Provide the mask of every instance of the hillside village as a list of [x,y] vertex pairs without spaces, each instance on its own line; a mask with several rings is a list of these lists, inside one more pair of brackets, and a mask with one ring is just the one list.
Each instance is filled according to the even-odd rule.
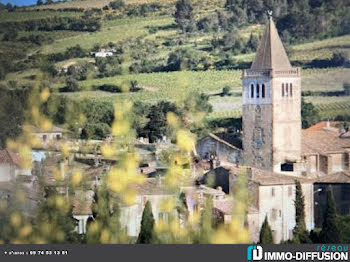
[[[215,128],[197,126],[196,117],[202,114],[195,111],[183,116],[183,124],[178,124],[180,118],[172,117],[178,109],[168,111],[164,118],[175,131],[158,135],[159,126],[148,123],[134,132],[125,122],[128,116],[128,104],[122,104],[130,94],[123,95],[123,85],[130,85],[127,89],[138,97],[145,91],[151,100],[160,87],[149,87],[141,82],[143,77],[157,73],[140,71],[141,83],[134,82],[134,76],[113,86],[115,76],[104,75],[95,79],[68,80],[64,87],[60,78],[65,74],[77,75],[82,68],[74,67],[79,61],[64,60],[56,65],[57,75],[51,84],[56,87],[50,91],[60,102],[72,105],[73,109],[67,107],[52,111],[47,105],[48,116],[59,118],[58,110],[71,110],[74,123],[69,125],[56,122],[45,127],[45,118],[32,116],[32,123],[23,126],[24,133],[18,138],[19,142],[8,143],[0,152],[0,198],[10,204],[19,191],[26,197],[21,206],[24,216],[35,221],[38,211],[50,192],[55,192],[72,206],[66,216],[74,218],[74,229],[81,241],[85,241],[92,224],[101,217],[101,192],[107,192],[109,203],[103,207],[110,211],[112,206],[118,205],[119,228],[131,244],[137,242],[142,232],[142,221],[146,210],[150,204],[155,225],[171,223],[176,220],[183,229],[190,226],[188,218],[198,213],[204,213],[209,204],[212,208],[210,218],[214,229],[240,221],[239,227],[246,228],[249,235],[247,239],[243,238],[240,243],[259,243],[267,220],[271,231],[273,243],[287,243],[296,239],[299,214],[295,204],[302,191],[305,231],[318,235],[325,221],[325,215],[331,191],[339,215],[347,215],[350,210],[350,136],[348,107],[339,107],[331,118],[326,109],[317,111],[324,117],[315,117],[305,128],[304,108],[306,89],[304,69],[292,63],[275,23],[274,13],[269,12],[262,26],[255,54],[242,54],[243,58],[253,56],[251,65],[242,68],[238,86],[241,90],[234,89],[235,96],[214,95],[217,89],[196,88],[197,93],[210,90],[212,97],[201,96],[197,99],[207,101],[214,112],[203,106],[206,117],[214,123],[226,120],[217,117],[221,103],[226,107],[231,106],[232,121]],[[84,127],[73,127],[79,120],[80,111],[72,101],[82,94],[94,97],[98,94],[84,89],[70,94],[66,88],[86,88],[97,83],[100,92],[114,91],[104,97],[115,98],[122,107],[115,106],[114,118],[107,129],[101,128],[103,109],[87,120]],[[116,45],[97,47],[89,53],[89,59],[94,59],[100,75],[109,72],[111,65],[98,65],[98,59],[116,58],[120,51]],[[102,191],[117,168],[126,173],[131,172],[130,181],[116,180],[121,184],[125,183],[126,189],[113,190],[113,185]],[[344,83],[344,91],[339,89],[328,91],[311,90],[310,97],[317,98],[316,92],[341,92],[341,96],[335,96],[339,104],[349,104]],[[244,189],[246,195],[244,211],[237,211],[241,200],[242,176],[245,180]],[[21,146],[25,147],[30,143],[29,164],[24,164]],[[138,155],[131,167],[124,163],[130,155]],[[140,111],[155,110],[161,112],[165,106],[154,106],[149,109],[140,107]],[[347,67],[335,68],[346,80]],[[164,208],[164,203],[170,202],[177,203],[173,208]],[[171,176],[176,177],[176,190],[169,181]],[[131,202],[124,196],[128,192],[134,192]],[[199,130],[193,140],[186,135]],[[37,95],[42,98],[45,84]],[[68,102],[62,102],[68,96],[72,96]],[[179,134],[186,138],[182,144]],[[238,74],[229,70],[224,74]],[[160,97],[167,97],[168,93],[162,93]],[[198,70],[190,67],[188,72]],[[120,70],[125,70],[122,62]],[[234,103],[239,98],[240,104]],[[62,93],[54,94],[58,90]],[[139,117],[140,122],[145,120]]]

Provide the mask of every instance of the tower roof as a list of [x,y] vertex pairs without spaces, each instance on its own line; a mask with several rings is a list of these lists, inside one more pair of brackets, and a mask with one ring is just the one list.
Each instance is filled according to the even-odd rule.
[[292,68],[276,28],[271,16],[270,17],[263,36],[261,39],[257,50],[255,59],[252,64],[251,69],[288,69]]

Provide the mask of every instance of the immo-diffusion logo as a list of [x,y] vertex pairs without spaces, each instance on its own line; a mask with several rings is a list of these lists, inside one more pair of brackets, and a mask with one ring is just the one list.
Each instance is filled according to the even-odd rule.
[[253,260],[254,261],[262,260],[267,261],[289,261],[293,260],[298,261],[309,261],[307,260],[316,261],[348,261],[349,252],[348,254],[349,247],[345,245],[329,245],[325,244],[321,246],[319,244],[315,250],[301,251],[297,245],[292,245],[288,247],[288,251],[263,251],[263,248],[260,246],[248,246],[247,251],[247,260],[249,261]]
[[261,260],[263,257],[263,248],[260,246],[248,246],[247,251],[247,259],[250,260]]

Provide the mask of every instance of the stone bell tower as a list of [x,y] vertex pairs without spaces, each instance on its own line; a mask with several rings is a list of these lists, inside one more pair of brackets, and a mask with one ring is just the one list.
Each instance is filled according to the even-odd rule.
[[301,92],[300,69],[292,67],[290,63],[271,16],[269,13],[269,17],[264,34],[260,41],[255,58],[250,69],[244,70],[243,75],[243,149],[244,151],[243,156],[245,165],[279,173],[293,175],[300,175],[301,141]]

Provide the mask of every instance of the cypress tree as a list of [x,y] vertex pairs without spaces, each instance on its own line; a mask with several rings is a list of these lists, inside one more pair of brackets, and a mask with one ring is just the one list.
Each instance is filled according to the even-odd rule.
[[273,240],[272,231],[269,225],[268,221],[267,216],[266,216],[261,228],[260,233],[259,243],[262,244],[273,244]]
[[191,32],[195,30],[196,26],[194,17],[193,12],[193,8],[191,0],[178,0],[176,4],[176,10],[174,15],[176,23],[183,33],[187,32]]
[[338,223],[337,222],[337,218],[336,205],[333,194],[331,185],[330,187],[329,185],[327,192],[327,203],[326,210],[324,215],[324,219],[321,232],[320,233],[320,239],[322,243],[340,243],[342,238],[340,228]]
[[296,186],[296,193],[295,200],[294,205],[295,203],[295,209],[296,225],[293,231],[294,236],[294,240],[298,243],[311,243],[311,241],[308,235],[308,233],[306,229],[305,220],[305,209],[304,196],[302,191],[302,187],[300,182],[296,180],[295,182]]
[[200,244],[209,244],[214,232],[213,226],[213,222],[217,222],[212,220],[216,218],[213,215],[213,203],[212,199],[208,198],[206,201],[206,205],[201,215],[200,226],[199,239],[198,239]]
[[138,244],[150,244],[155,240],[154,225],[155,221],[153,216],[151,204],[148,200],[143,211],[141,223],[141,228],[137,241]]

